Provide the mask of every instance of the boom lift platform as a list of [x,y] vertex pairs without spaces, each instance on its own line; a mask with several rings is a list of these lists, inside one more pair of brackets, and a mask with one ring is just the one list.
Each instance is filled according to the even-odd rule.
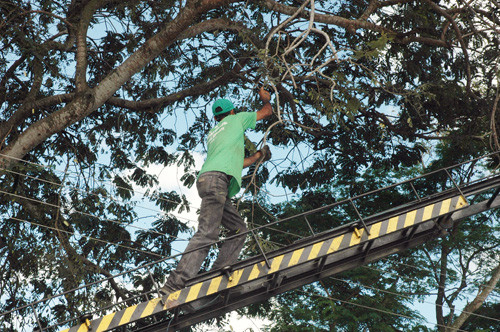
[[[95,319],[85,315],[80,323],[62,332],[106,331],[124,327],[128,330],[141,331],[174,331],[210,319],[239,308],[263,301],[279,294],[322,279],[337,273],[351,269],[418,245],[440,236],[462,219],[500,206],[500,174],[490,174],[459,185],[452,177],[452,169],[464,164],[446,168],[409,180],[284,219],[250,230],[249,234],[253,236],[263,228],[298,218],[303,218],[311,231],[311,235],[283,248],[265,253],[261,248],[261,254],[237,263],[228,270],[208,272],[190,280],[186,287],[170,295],[169,299],[157,297],[155,290],[148,293],[151,299]],[[368,217],[363,217],[359,212],[356,203],[384,190],[397,188],[401,186],[410,187],[416,198],[407,203]],[[315,233],[306,217],[330,210],[342,204],[350,204],[357,217],[354,221],[321,233]],[[415,188],[418,181],[428,181],[442,172],[452,186],[439,192],[422,197]],[[476,163],[480,158],[470,161]]]

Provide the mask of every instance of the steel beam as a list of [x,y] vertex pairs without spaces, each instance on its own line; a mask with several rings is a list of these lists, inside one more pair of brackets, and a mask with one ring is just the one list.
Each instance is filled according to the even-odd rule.
[[[163,320],[167,311],[186,312],[189,306],[198,308],[193,313],[176,315],[172,321],[164,321],[140,330],[143,331],[163,331],[168,327],[174,329],[186,327],[241,307],[267,299],[278,294],[367,263],[420,244],[443,233],[457,220],[498,207],[500,203],[497,190],[491,199],[469,206],[464,196],[457,195],[457,191],[449,190],[365,219],[363,228],[358,228],[356,221],[323,233],[317,234],[284,248],[267,254],[265,258],[258,256],[235,264],[229,277],[219,271],[207,273],[190,281],[187,287],[172,294],[167,298],[156,298],[91,321],[88,327],[83,324],[64,330],[64,332],[101,331],[112,329],[155,316]],[[460,185],[460,192],[467,196],[484,192],[491,189],[500,187],[500,175],[476,181],[468,185]],[[206,306],[206,301],[216,302]]]

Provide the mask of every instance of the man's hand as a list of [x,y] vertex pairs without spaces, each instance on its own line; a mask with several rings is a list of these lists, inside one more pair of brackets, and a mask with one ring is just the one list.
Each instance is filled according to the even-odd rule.
[[271,96],[270,98],[270,93],[268,91],[264,90],[264,87],[261,87],[258,93],[261,99],[264,103],[266,103],[270,102]]
[[263,159],[262,161],[264,162],[270,160],[272,155],[270,150],[268,146],[266,144],[262,149],[258,150],[261,152],[262,156],[261,158]]
[[261,120],[271,115],[273,111],[270,102],[271,96],[270,98],[270,94],[267,90],[266,92],[262,86],[258,92],[260,97],[264,104],[262,108],[258,111],[257,112],[257,121]]
[[262,149],[258,150],[257,152],[250,156],[245,158],[244,159],[243,167],[245,168],[248,167],[256,162],[260,160],[263,162],[267,161],[271,159],[271,153],[269,148],[266,144]]

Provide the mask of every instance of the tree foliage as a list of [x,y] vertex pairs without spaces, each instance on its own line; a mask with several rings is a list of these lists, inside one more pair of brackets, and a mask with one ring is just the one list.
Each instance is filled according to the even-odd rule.
[[[175,254],[175,239],[188,233],[188,227],[177,213],[192,208],[185,194],[158,189],[161,178],[150,173],[151,166],[180,166],[184,185],[195,183],[195,155],[204,151],[203,141],[212,123],[208,105],[220,96],[229,97],[242,109],[253,110],[260,108],[254,90],[263,84],[274,93],[274,115],[256,128],[276,150],[286,152],[245,180],[254,196],[245,196],[239,209],[253,224],[263,223],[270,215],[284,217],[421,173],[423,161],[428,171],[500,149],[498,135],[499,67],[499,4],[495,1],[436,1],[432,0],[242,1],[231,0],[143,1],[86,0],[78,1],[0,1],[0,6],[1,25],[0,80],[0,208],[2,212],[0,246],[0,311],[4,312],[107,277],[106,286],[88,286],[72,296],[51,304],[50,309],[39,313],[42,326],[115,303],[153,288],[152,279],[160,282],[173,264],[169,260],[145,270],[137,270],[121,280],[112,276]],[[477,290],[498,273],[498,238],[487,234],[498,234],[498,216],[494,214],[464,221],[446,237],[396,258],[399,263],[426,267],[427,274],[385,261],[374,265],[398,272],[398,278],[360,268],[341,277],[350,283],[331,280],[279,297],[272,311],[276,329],[314,329],[393,331],[424,329],[410,303],[436,291],[436,329],[442,330],[460,320],[455,307],[465,292]],[[135,195],[139,194],[160,212],[149,225],[142,223]],[[257,190],[267,182],[294,198],[288,202],[266,199],[266,192]],[[377,280],[376,288],[409,295],[410,299],[360,287],[363,280]],[[315,227],[320,231],[345,221],[344,216],[330,215]],[[11,319],[17,314],[31,315],[29,307],[0,318],[1,327],[15,329]],[[458,327],[490,326],[491,321],[475,316]],[[269,248],[292,241],[289,235],[268,237]],[[397,316],[366,309],[380,303]],[[440,189],[438,182],[423,184],[421,190],[430,192]],[[307,234],[302,224],[291,224],[288,228],[301,235]],[[494,317],[495,300],[480,309]],[[394,193],[381,199],[396,204],[403,198]],[[346,294],[356,294],[357,309],[350,307]],[[307,297],[303,292],[313,287],[322,297]],[[375,213],[378,202],[364,206],[364,213]],[[245,253],[251,255],[255,245],[250,239]],[[298,301],[308,301],[311,309],[297,307]],[[39,324],[26,319],[24,327]],[[256,142],[248,143],[249,150],[255,149]],[[444,291],[459,284],[455,291]]]

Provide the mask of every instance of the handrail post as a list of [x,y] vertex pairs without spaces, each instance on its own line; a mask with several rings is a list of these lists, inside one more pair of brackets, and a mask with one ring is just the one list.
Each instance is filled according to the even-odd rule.
[[349,200],[354,208],[355,211],[358,216],[359,219],[363,225],[364,228],[368,236],[370,233],[364,221],[364,220],[358,210],[351,197]]
[[158,286],[155,281],[152,274],[150,269],[149,266],[147,268],[148,274],[150,278],[154,288],[158,296],[161,297],[160,288],[159,290]]
[[419,202],[421,202],[421,198],[413,184],[413,181],[411,181],[409,182],[411,187],[417,198]]
[[446,173],[452,182],[455,187],[459,192],[460,194],[463,198],[467,204],[469,204],[465,196],[460,188],[452,177],[449,171],[448,172],[448,168],[446,168],[444,169]]
[[271,266],[262,248],[256,235],[253,230],[252,228],[250,231],[251,232],[261,253],[264,258],[265,261],[268,268],[272,267]]
[[44,331],[43,330],[43,328],[39,318],[33,305],[32,303],[30,306],[33,311],[35,317],[38,325],[40,329],[40,332]]
[[313,236],[316,235],[316,234],[313,229],[307,218],[307,216],[304,216],[304,218],[309,228],[309,229]]

